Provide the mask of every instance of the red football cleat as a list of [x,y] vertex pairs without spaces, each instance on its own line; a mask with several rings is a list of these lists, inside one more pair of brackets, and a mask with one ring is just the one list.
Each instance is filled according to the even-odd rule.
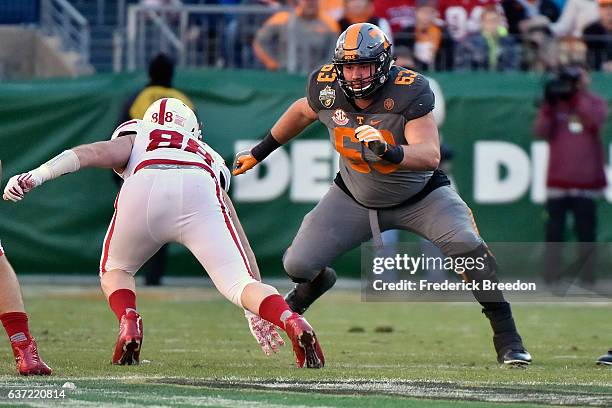
[[293,313],[285,322],[285,330],[292,343],[296,358],[296,364],[299,368],[303,368],[305,363],[308,368],[322,368],[325,363],[324,355],[313,329],[305,319],[297,313]]
[[124,315],[122,317],[120,324],[120,332],[112,359],[112,364],[121,365],[134,365],[139,364],[139,356],[143,338],[143,329],[142,320],[139,314],[135,310],[130,310]]
[[23,340],[23,341],[12,343],[12,347],[16,362],[17,371],[22,375],[28,376],[29,375],[51,375],[52,369],[42,360],[38,354],[37,346],[34,338]]

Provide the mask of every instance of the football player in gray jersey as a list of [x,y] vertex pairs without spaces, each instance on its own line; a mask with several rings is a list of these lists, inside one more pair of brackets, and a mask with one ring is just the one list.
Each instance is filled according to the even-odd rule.
[[[266,158],[270,153],[296,136],[317,119],[328,127],[331,142],[340,155],[340,170],[329,190],[314,209],[306,215],[296,236],[283,258],[284,269],[297,286],[286,296],[287,302],[294,311],[302,313],[335,283],[336,273],[329,266],[336,257],[372,238],[375,230],[402,229],[412,231],[435,243],[447,257],[481,258],[486,260],[484,268],[469,268],[462,274],[465,281],[497,280],[495,259],[478,233],[470,209],[452,188],[445,175],[437,169],[440,158],[440,145],[438,131],[433,117],[434,97],[426,79],[416,72],[392,65],[391,45],[383,32],[376,25],[362,23],[352,25],[339,36],[332,63],[317,70],[310,76],[306,96],[293,103],[275,124],[264,139],[247,154],[239,155],[236,160],[234,175],[244,173]],[[525,349],[514,322],[510,306],[499,290],[476,290],[472,292],[482,306],[494,332],[493,341],[499,363],[511,365],[528,365],[532,357]]]

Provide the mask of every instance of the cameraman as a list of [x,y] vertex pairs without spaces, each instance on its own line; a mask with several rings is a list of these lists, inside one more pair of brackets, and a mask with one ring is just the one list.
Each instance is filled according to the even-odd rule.
[[[607,115],[607,104],[602,98],[589,91],[590,75],[583,66],[569,66],[561,69],[557,77],[546,84],[545,100],[539,109],[534,128],[535,134],[545,139],[549,145],[549,157],[547,181],[547,196],[546,209],[548,213],[546,228],[546,242],[563,242],[566,222],[566,213],[571,212],[573,216],[576,235],[579,242],[591,243],[596,240],[596,199],[607,185],[604,166],[604,155],[601,131]],[[559,265],[560,253],[559,245],[549,245],[547,252],[547,264],[544,278],[546,283],[557,284],[561,277]],[[595,282],[594,266],[595,256],[593,245],[582,245],[580,249],[583,270],[580,277],[583,283],[591,285]]]

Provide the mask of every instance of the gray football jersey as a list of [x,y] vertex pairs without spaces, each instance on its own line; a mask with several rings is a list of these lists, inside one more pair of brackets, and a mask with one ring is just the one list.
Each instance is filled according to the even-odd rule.
[[307,97],[310,106],[318,115],[319,120],[328,128],[331,142],[340,155],[340,174],[346,186],[357,202],[367,207],[380,208],[393,206],[408,200],[423,188],[432,175],[432,171],[414,171],[399,169],[399,166],[378,158],[355,138],[354,129],[361,125],[366,124],[380,130],[387,143],[394,145],[408,145],[404,136],[404,129],[407,122],[425,115],[434,109],[434,96],[425,77],[413,71],[401,67],[393,66],[386,84],[375,93],[371,105],[364,109],[357,108],[346,96],[338,84],[333,66],[329,64],[313,72],[308,80]]

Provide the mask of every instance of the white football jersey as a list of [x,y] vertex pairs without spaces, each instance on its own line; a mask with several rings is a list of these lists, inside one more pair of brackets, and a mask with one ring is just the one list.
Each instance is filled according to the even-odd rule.
[[204,168],[213,172],[215,178],[220,182],[222,187],[227,191],[230,183],[230,172],[221,156],[204,142],[198,140],[196,136],[186,130],[175,127],[169,127],[136,119],[120,124],[113,134],[111,140],[124,136],[136,135],[130,158],[123,172],[117,174],[125,180],[142,168],[153,165],[191,165]]

